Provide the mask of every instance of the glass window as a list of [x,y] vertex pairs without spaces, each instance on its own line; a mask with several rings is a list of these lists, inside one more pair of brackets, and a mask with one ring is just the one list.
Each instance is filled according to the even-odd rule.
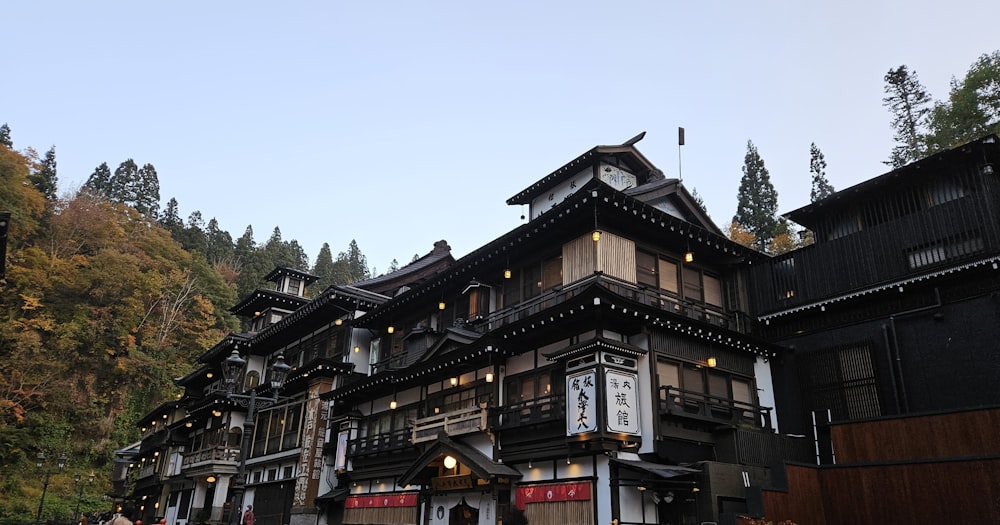
[[542,290],[548,290],[554,287],[562,284],[562,258],[561,255],[554,258],[544,261],[542,267]]
[[678,280],[677,263],[661,258],[659,261],[659,287],[664,290],[674,293],[679,293]]
[[680,387],[680,372],[678,364],[658,361],[657,366],[658,383],[660,387],[666,387],[668,386],[676,388]]
[[637,273],[636,274],[637,284],[644,285],[655,288],[659,286],[657,275],[657,258],[654,254],[638,250],[637,249],[636,254]]
[[693,301],[703,302],[702,289],[701,272],[685,265],[682,270],[683,276],[684,298]]
[[717,278],[703,273],[702,277],[704,286],[704,302],[707,304],[719,307],[723,307],[722,297],[721,282]]

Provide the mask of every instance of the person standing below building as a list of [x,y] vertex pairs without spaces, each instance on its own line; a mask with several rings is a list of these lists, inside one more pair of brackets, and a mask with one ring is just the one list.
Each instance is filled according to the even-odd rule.
[[248,505],[242,517],[242,525],[255,525],[255,519],[254,514],[252,509],[252,505]]

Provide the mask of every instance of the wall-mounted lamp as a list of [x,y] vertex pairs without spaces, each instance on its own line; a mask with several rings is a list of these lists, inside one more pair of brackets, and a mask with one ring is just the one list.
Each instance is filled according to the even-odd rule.
[[599,230],[595,230],[592,234],[592,239],[595,243],[596,242],[600,241],[601,236],[601,232]]
[[487,372],[485,376],[486,383],[490,383],[494,382],[494,374],[491,372]]
[[440,301],[438,305],[438,309],[441,310],[445,310],[446,308],[446,304],[444,301]]
[[215,375],[211,372],[207,372],[206,374],[206,378],[208,379],[212,379],[214,376]]
[[214,483],[218,480],[217,479],[214,475],[210,475],[206,478],[206,482],[212,484],[210,483]]
[[566,464],[569,465],[571,465],[571,459],[568,455],[566,459]]
[[193,425],[194,424],[190,421],[189,421],[185,423],[185,427],[187,428],[191,428]]
[[637,485],[637,490],[641,492],[643,492],[647,490],[645,486],[639,485],[638,487]]
[[393,398],[390,402],[389,406],[391,410],[395,410],[397,407],[397,402],[395,398]]
[[533,468],[532,466],[532,462],[530,459],[528,462],[528,469],[532,469]]
[[393,334],[394,332],[394,328],[391,324],[389,327],[388,325],[387,332],[389,334]]
[[220,417],[222,414],[222,412],[218,410],[212,410],[212,415],[216,417]]
[[713,368],[717,366],[717,359],[714,357],[709,357],[707,360],[707,366],[711,368]]
[[450,455],[448,455],[444,458],[443,463],[445,468],[450,470],[455,468],[457,464],[457,459]]
[[359,346],[355,346],[354,348],[354,352],[357,353],[361,352],[360,351],[360,347]]
[[512,277],[512,273],[510,269],[508,268],[504,270],[504,277],[505,279],[509,279]]
[[343,320],[341,318],[337,318],[334,322],[334,323],[336,326],[340,326],[343,324]]
[[696,486],[692,488],[692,493],[696,493],[700,492],[700,488]]
[[688,249],[689,250],[685,252],[684,257],[684,261],[687,263],[692,263],[694,260],[694,256],[693,252]]
[[458,377],[451,377],[450,379],[450,383],[453,387],[458,385]]

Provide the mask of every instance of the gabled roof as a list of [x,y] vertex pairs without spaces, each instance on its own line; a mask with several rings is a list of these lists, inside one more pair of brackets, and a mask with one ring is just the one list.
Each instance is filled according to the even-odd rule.
[[287,267],[278,267],[265,276],[265,281],[272,282],[278,282],[282,276],[289,276],[297,278],[303,281],[308,285],[318,280],[319,277],[298,269]]
[[444,287],[463,289],[471,279],[483,278],[483,267],[489,265],[501,265],[519,250],[531,252],[551,248],[553,235],[565,236],[575,228],[581,233],[594,227],[596,210],[600,228],[609,227],[614,230],[641,233],[649,238],[674,239],[678,244],[683,243],[701,258],[710,256],[734,262],[745,260],[750,262],[768,260],[770,256],[735,243],[712,229],[678,218],[606,185],[598,180],[592,180],[539,218],[514,229],[458,260],[445,271],[401,294],[358,319],[357,326],[370,326],[382,320],[389,319],[399,310],[411,307],[414,303],[436,304]]
[[506,201],[508,205],[530,204],[533,199],[558,185],[565,180],[576,174],[582,169],[593,165],[606,155],[613,155],[626,165],[639,178],[640,184],[653,180],[663,178],[662,172],[643,156],[633,145],[645,136],[645,131],[619,145],[611,146],[597,146],[589,150],[513,196]]
[[427,277],[451,265],[455,260],[451,253],[451,248],[445,240],[441,240],[434,243],[433,249],[429,253],[393,272],[358,282],[352,283],[352,286],[386,295],[390,295],[396,290],[403,286],[407,286],[421,281]]
[[442,454],[449,454],[454,456],[462,465],[467,466],[478,478],[486,480],[494,480],[500,476],[518,480],[522,476],[520,472],[504,464],[495,462],[471,446],[451,438],[442,431],[437,438],[400,476],[397,481],[397,486],[404,487],[416,483],[419,476],[426,468]]
[[306,298],[273,290],[257,289],[239,303],[228,310],[237,316],[253,317],[257,312],[261,312],[271,308],[293,311],[310,301]]
[[656,206],[657,201],[663,199],[671,201],[683,215],[683,218],[719,235],[725,235],[686,189],[679,179],[659,179],[625,190],[625,194],[638,200]]

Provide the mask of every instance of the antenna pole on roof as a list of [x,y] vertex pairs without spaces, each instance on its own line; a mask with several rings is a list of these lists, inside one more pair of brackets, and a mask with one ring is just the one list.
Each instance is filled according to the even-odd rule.
[[681,148],[685,143],[685,131],[683,127],[678,127],[678,181],[682,183],[682,169],[681,152]]

